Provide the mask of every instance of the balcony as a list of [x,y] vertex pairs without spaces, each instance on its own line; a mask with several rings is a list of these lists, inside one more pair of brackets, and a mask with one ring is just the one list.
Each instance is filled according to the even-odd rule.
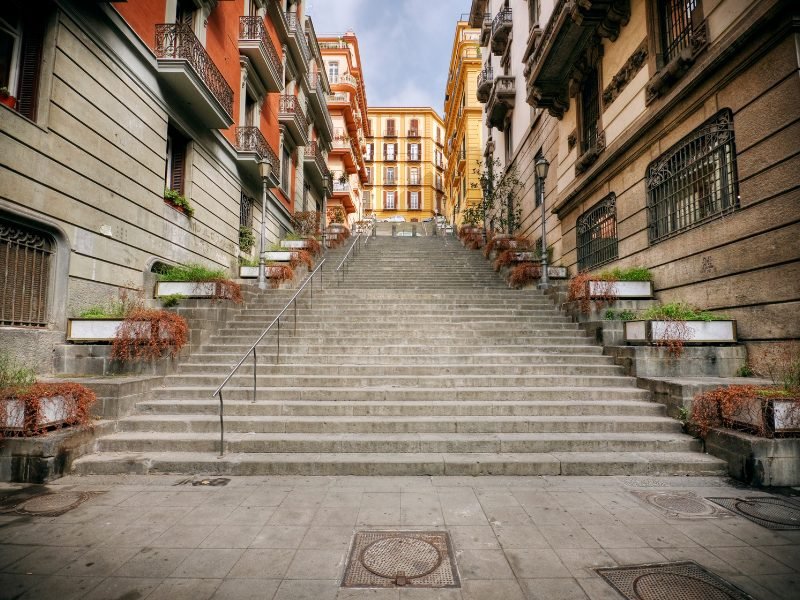
[[236,127],[236,149],[238,159],[253,176],[260,177],[258,163],[265,160],[272,165],[272,175],[273,183],[276,187],[280,179],[280,162],[259,128],[254,126]]
[[389,138],[393,138],[397,137],[397,133],[396,129],[387,129],[384,134],[384,137]]
[[308,122],[297,97],[290,95],[280,95],[278,122],[285,128],[292,138],[297,146],[306,146],[308,143]]
[[337,79],[331,82],[332,88],[336,91],[347,91],[358,92],[359,88],[359,80],[355,77],[348,73],[344,73],[339,75]]
[[310,59],[310,53],[302,26],[296,12],[286,12],[285,17],[288,28],[289,38],[289,48],[294,58],[301,75],[305,74],[308,68],[308,63]]
[[630,17],[630,0],[600,0],[589,3],[574,3],[561,0],[557,4],[545,29],[531,54],[526,67],[527,100],[533,107],[545,108],[554,116],[560,119],[569,106],[569,88],[574,66],[582,59],[595,36],[616,40],[622,27],[627,23]]
[[359,171],[358,161],[354,153],[353,147],[348,136],[344,135],[335,135],[333,141],[331,152],[331,154],[339,156],[344,162],[346,172],[349,174],[353,174]]
[[492,28],[492,21],[491,14],[487,12],[484,15],[484,17],[481,23],[481,27],[480,38],[479,42],[482,47],[488,46],[491,38]]
[[512,19],[512,8],[505,8],[496,15],[492,23],[491,44],[492,53],[499,56],[505,53],[510,37],[513,24]]
[[233,124],[233,91],[200,42],[189,25],[174,23],[156,25],[155,49],[158,71],[164,80],[184,105],[184,114],[194,114],[209,128],[214,129],[227,128]]
[[487,122],[487,126],[497,128],[502,132],[505,128],[505,121],[507,114],[514,109],[516,93],[515,76],[500,76],[495,79],[486,108]]
[[326,179],[330,181],[330,172],[327,166],[323,155],[321,149],[316,141],[312,141],[304,150],[304,169],[310,180],[320,189],[324,189],[326,185]]
[[493,84],[494,78],[492,66],[486,66],[479,74],[477,80],[477,98],[480,103],[485,103],[488,101]]
[[284,89],[282,62],[267,31],[262,18],[257,16],[242,16],[239,22],[239,53],[249,58],[255,70],[265,84],[268,92],[280,92]]
[[386,162],[397,162],[398,158],[397,157],[397,153],[387,153],[385,152],[383,156],[383,160]]
[[317,73],[308,73],[308,83],[310,92],[309,97],[309,103],[316,116],[318,117],[315,121],[318,130],[326,140],[331,141],[333,137],[333,125],[326,100],[327,96],[324,91],[322,84],[323,78]]
[[421,137],[420,133],[418,129],[409,129],[407,133],[407,137],[410,138],[419,138]]

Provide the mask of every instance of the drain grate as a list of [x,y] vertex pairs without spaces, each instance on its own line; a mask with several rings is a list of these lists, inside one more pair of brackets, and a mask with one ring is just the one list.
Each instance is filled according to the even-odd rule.
[[230,478],[202,478],[200,479],[188,478],[173,484],[175,486],[188,485],[190,484],[195,487],[199,486],[216,487],[221,487],[225,486],[230,482]]
[[52,517],[61,515],[75,508],[101,492],[59,492],[42,494],[27,498],[16,504],[13,508],[13,512],[24,515],[41,516],[47,516]]
[[709,500],[741,516],[766,528],[776,530],[800,530],[800,505],[788,499],[769,497],[736,498],[722,497],[710,497]]
[[401,531],[363,531],[355,533],[341,587],[354,588],[385,588],[394,587],[425,588],[455,588],[460,586],[449,535],[445,532]]
[[628,600],[753,600],[752,597],[692,561],[683,562],[637,565],[621,567],[595,569],[597,573]]
[[712,518],[722,518],[732,516],[693,492],[639,491],[631,491],[633,495],[655,508],[670,518],[685,519]]

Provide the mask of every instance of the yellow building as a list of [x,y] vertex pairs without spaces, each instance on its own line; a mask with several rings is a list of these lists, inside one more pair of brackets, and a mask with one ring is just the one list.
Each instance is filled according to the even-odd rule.
[[463,209],[480,202],[482,193],[479,184],[479,175],[475,172],[483,158],[482,121],[482,106],[476,97],[477,81],[481,73],[480,30],[469,28],[469,22],[459,21],[456,26],[445,98],[445,123],[446,155],[445,188],[448,200],[443,212],[448,221],[461,225]]
[[402,107],[376,108],[368,107],[369,129],[373,135],[368,138],[366,155],[368,180],[364,196],[365,213],[383,219],[402,215],[406,221],[417,221],[443,213],[446,205],[444,179],[445,164],[444,151],[444,126],[442,120],[432,107]]

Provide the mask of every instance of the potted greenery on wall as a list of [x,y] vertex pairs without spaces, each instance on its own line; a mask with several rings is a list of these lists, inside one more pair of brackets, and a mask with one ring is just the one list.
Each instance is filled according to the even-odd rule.
[[166,203],[180,212],[184,213],[187,217],[192,218],[194,214],[194,209],[191,205],[186,197],[182,195],[176,190],[165,188],[164,193],[164,199]]
[[242,303],[241,286],[229,279],[225,271],[221,269],[213,269],[197,264],[187,264],[167,267],[158,274],[158,281],[156,285],[155,294],[158,298],[179,294],[187,298],[227,299],[237,303]]

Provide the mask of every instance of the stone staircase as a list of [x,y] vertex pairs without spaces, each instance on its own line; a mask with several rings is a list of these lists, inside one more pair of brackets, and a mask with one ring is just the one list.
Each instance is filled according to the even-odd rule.
[[330,252],[325,267],[325,289],[299,304],[296,335],[291,310],[282,328],[280,365],[275,365],[276,337],[270,334],[258,349],[257,396],[253,403],[253,367],[248,361],[225,387],[225,455],[219,458],[219,403],[212,393],[289,297],[290,290],[253,295],[223,330],[184,362],[149,401],[139,404],[134,415],[120,421],[115,432],[98,440],[98,452],[75,461],[74,468],[79,473],[138,473],[163,472],[215,474],[390,475],[453,474],[562,475],[723,474],[725,463],[700,452],[699,444],[641,390],[538,290],[508,290],[479,253],[466,250],[453,237],[406,238],[377,237],[354,258],[343,281],[336,285],[334,271],[346,249]]

